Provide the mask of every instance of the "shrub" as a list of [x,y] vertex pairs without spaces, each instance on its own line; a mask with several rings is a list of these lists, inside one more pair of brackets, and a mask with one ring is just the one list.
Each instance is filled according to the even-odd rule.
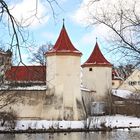
[[7,127],[11,129],[14,129],[16,124],[17,116],[15,112],[13,111],[9,111],[11,112],[2,111],[4,112],[0,112],[0,120],[1,126]]

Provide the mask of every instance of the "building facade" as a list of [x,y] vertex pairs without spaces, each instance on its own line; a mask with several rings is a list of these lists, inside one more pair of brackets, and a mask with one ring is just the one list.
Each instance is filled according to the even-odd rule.
[[94,90],[95,90],[94,101],[102,101],[106,100],[106,99],[108,95],[111,91],[112,87],[112,64],[109,63],[105,58],[101,52],[99,48],[99,46],[97,42],[96,43],[94,49],[87,61],[82,65],[83,73],[83,86],[89,89]]
[[[58,120],[82,120],[86,118],[86,113],[90,111],[88,107],[89,105],[88,101],[92,102],[91,100],[102,102],[106,99],[112,87],[112,66],[104,57],[100,50],[97,41],[93,51],[89,58],[82,66],[82,70],[83,74],[82,83],[83,87],[81,89],[81,77],[80,79],[81,71],[81,59],[82,53],[74,47],[67,33],[64,23],[55,44],[52,49],[45,54],[46,58],[46,66],[11,66],[10,62],[4,74],[7,86],[1,87],[1,93],[5,92],[5,96],[11,94],[11,98],[9,99],[9,105],[5,106],[2,110],[14,110],[17,114],[18,118],[25,119],[35,119]],[[17,99],[13,101],[15,102],[10,102],[13,99]],[[84,91],[84,97],[81,96]],[[88,110],[84,107],[87,106]],[[10,57],[9,62],[11,58],[11,54]],[[92,96],[90,99],[90,94]],[[85,95],[88,94],[88,96]]]
[[[46,53],[47,71],[46,70],[47,76],[46,78],[48,90],[46,94],[48,94],[48,96],[53,96],[57,100],[61,100],[61,102],[57,101],[59,104],[58,103],[59,108],[55,108],[51,107],[54,105],[50,105],[51,111],[52,111],[51,116],[54,111],[56,119],[60,118],[63,119],[77,120],[81,119],[83,112],[81,115],[81,113],[83,109],[82,104],[82,100],[80,86],[80,62],[82,53],[75,48],[71,42],[68,35],[64,25],[63,26],[59,36],[54,46],[51,50]],[[80,106],[80,108],[77,107]]]
[[134,92],[140,92],[140,70],[139,69],[135,69],[132,73],[119,87],[119,89],[123,89],[128,90]]

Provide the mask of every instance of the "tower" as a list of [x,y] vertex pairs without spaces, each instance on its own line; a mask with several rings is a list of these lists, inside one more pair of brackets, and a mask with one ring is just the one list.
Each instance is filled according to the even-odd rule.
[[[64,22],[61,31],[57,40],[54,46],[51,50],[46,53],[47,65],[47,78],[46,76],[48,90],[47,93],[48,97],[52,97],[52,102],[50,105],[50,112],[52,112],[53,113],[49,115],[49,118],[55,119],[76,120],[80,119],[82,115],[81,111],[82,105],[81,99],[80,82],[80,61],[82,53],[75,48],[71,42],[68,35],[64,25]],[[54,113],[55,111],[55,115],[53,115]]]
[[12,57],[12,52],[9,50],[8,49],[5,53],[4,51],[0,50],[0,83],[4,83],[5,81],[5,72],[9,69],[11,68],[12,62],[11,63],[12,59],[11,61]]
[[101,52],[99,48],[99,46],[97,42],[96,41],[95,47],[93,51],[87,61],[82,65],[83,71],[83,78],[82,83],[83,81],[83,86],[89,89],[97,91],[96,92],[94,97],[95,101],[104,101],[106,98],[107,93],[111,90],[112,86],[112,66],[105,58]]

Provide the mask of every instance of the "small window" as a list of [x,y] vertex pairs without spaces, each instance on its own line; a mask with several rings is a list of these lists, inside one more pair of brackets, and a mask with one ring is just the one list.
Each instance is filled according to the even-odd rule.
[[89,71],[92,71],[92,68],[89,68]]
[[129,81],[128,84],[132,86],[136,85],[138,83],[135,81]]

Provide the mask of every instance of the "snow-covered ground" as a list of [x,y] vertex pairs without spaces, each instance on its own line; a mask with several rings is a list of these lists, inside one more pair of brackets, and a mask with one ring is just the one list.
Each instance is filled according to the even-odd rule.
[[[87,122],[85,121],[56,121],[38,120],[18,120],[16,124],[16,126],[14,130],[17,131],[24,130],[22,131],[35,130],[50,130],[48,131],[55,130],[63,130],[67,131],[80,129],[85,130],[89,129],[90,130],[103,130],[101,129],[108,130],[105,128],[114,129],[118,129],[127,128],[127,130],[131,129],[132,131],[132,128],[136,128],[140,130],[140,118],[133,117],[129,116],[116,115],[114,116],[102,116],[92,117],[88,118]],[[5,126],[6,127],[0,127],[0,130],[3,131],[9,130],[9,128]]]
[[84,128],[84,121],[53,121],[39,120],[41,121],[37,120],[35,121],[31,120],[25,121],[25,120],[23,121],[18,121],[16,126],[15,130],[26,130],[30,128],[31,129],[79,129]]
[[[72,130],[81,129],[85,130],[88,128],[89,130],[102,129],[108,128],[111,129],[118,129],[127,128],[127,130],[130,129],[135,128],[138,130],[140,130],[140,118],[133,117],[131,116],[116,115],[114,116],[102,116],[90,117],[86,120],[88,121],[56,121],[38,120],[19,120],[16,122],[15,131],[21,131],[19,130],[27,131],[32,129],[33,130],[59,130]],[[132,94],[135,94],[131,92],[126,90],[113,90],[112,93],[114,95],[123,98],[127,99],[131,97],[133,97]],[[2,131],[9,130],[9,126],[4,125],[3,128],[0,124],[0,131]],[[34,87],[30,88],[32,89],[38,89],[37,85]],[[42,89],[43,90],[47,87],[43,86]],[[137,97],[137,96],[133,96],[135,97]]]
[[131,116],[116,115],[114,116],[104,116],[96,117],[92,117],[88,119],[89,129],[94,129],[109,128],[113,129],[126,128],[140,128],[140,118],[133,117]]
[[[55,121],[39,120],[18,120],[16,123],[15,129],[13,130],[17,131],[24,130],[22,131],[31,130],[51,130],[49,131],[54,130],[65,130],[74,129],[72,130],[77,129],[84,129],[86,124],[86,121]],[[7,123],[3,126],[4,127],[0,126],[0,131],[4,131],[5,129],[5,131],[10,130],[10,129]]]

